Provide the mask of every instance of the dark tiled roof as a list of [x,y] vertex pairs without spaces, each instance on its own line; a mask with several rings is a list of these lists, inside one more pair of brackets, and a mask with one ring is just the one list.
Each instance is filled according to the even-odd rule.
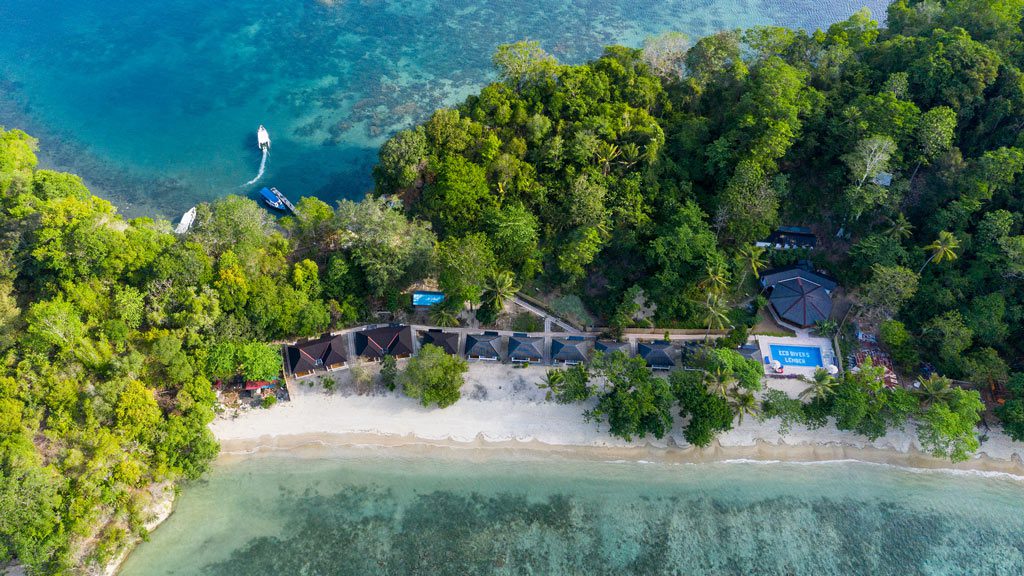
[[501,342],[501,336],[495,333],[487,333],[476,335],[467,335],[465,347],[467,357],[494,358],[501,358],[500,348]]
[[761,286],[769,288],[781,282],[795,278],[802,278],[810,281],[822,287],[828,291],[834,290],[838,283],[833,279],[818,273],[799,267],[790,267],[788,268],[767,271],[761,277]]
[[622,342],[611,340],[598,340],[595,344],[595,350],[609,354],[610,354],[616,351],[620,351],[629,357],[630,353],[630,348],[628,342]]
[[775,284],[769,300],[776,313],[782,320],[801,327],[809,327],[819,322],[829,318],[832,306],[831,298],[823,286],[802,277],[798,277]]
[[374,359],[379,359],[386,355],[407,356],[413,354],[413,339],[411,327],[406,326],[390,326],[362,331],[355,334],[356,355]]
[[674,351],[670,341],[656,341],[654,342],[644,342],[638,343],[638,353],[647,363],[649,367],[656,368],[663,368],[674,367],[676,363],[672,356]]
[[509,338],[509,360],[519,360],[526,359],[539,361],[543,359],[543,338],[520,335],[514,335]]
[[345,363],[346,357],[344,350],[344,336],[332,336],[328,334],[318,339],[294,344],[287,347],[288,370],[293,374],[303,373]]
[[430,330],[425,333],[422,343],[425,345],[430,344],[437,346],[443,349],[445,353],[452,355],[458,355],[459,333],[444,332],[440,330]]
[[572,338],[554,338],[552,341],[551,352],[553,361],[567,362],[572,363],[582,363],[587,361],[587,352],[586,341]]

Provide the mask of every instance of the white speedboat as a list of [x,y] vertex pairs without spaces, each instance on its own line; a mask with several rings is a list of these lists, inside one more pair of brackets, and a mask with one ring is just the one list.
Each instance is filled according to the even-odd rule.
[[257,132],[258,146],[261,150],[269,150],[271,143],[268,132],[263,125],[260,125]]
[[196,207],[192,207],[191,209],[184,213],[179,223],[175,229],[175,233],[180,234],[185,234],[190,228],[196,217]]

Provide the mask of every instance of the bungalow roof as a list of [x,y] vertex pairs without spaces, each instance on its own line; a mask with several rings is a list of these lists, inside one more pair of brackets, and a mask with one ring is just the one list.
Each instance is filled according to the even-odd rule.
[[321,369],[338,364],[342,364],[346,361],[344,337],[327,334],[317,339],[298,343],[288,346],[286,352],[289,370],[292,374],[309,372],[317,369]]
[[430,344],[437,346],[443,349],[446,354],[453,355],[458,355],[459,334],[452,332],[445,332],[440,330],[432,329],[427,331],[424,335],[422,343],[425,345]]
[[509,358],[514,360],[519,359],[534,359],[538,360],[543,359],[543,338],[516,334],[509,338]]
[[672,356],[673,352],[673,348],[670,341],[656,341],[652,342],[642,342],[638,344],[638,353],[647,363],[649,367],[656,368],[667,368],[674,367],[676,363]]
[[552,360],[556,361],[576,363],[582,363],[587,361],[586,340],[570,338],[553,338],[551,348]]
[[356,355],[376,359],[382,359],[385,355],[406,356],[413,354],[413,342],[412,331],[409,326],[395,325],[360,331],[355,334]]
[[473,334],[467,335],[465,344],[466,356],[471,357],[501,359],[500,349],[501,343],[501,336],[496,333],[485,333],[483,334]]

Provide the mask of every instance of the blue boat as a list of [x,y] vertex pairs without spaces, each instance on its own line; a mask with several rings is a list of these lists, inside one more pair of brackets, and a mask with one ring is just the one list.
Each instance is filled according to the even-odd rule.
[[273,187],[268,188],[264,187],[260,192],[260,194],[267,205],[275,210],[295,212],[295,209],[291,202],[279,191]]

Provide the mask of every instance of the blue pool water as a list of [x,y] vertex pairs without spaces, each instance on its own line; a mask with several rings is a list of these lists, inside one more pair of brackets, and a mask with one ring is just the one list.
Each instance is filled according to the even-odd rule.
[[820,367],[824,366],[821,352],[819,348],[815,347],[783,345],[770,345],[772,359],[779,361],[783,366],[816,367]]
[[[882,17],[886,0],[585,0],[234,0],[230,2],[127,0],[2,0],[0,8],[0,125],[24,128],[40,138],[46,165],[82,174],[93,190],[110,199],[128,214],[177,215],[196,202],[234,193],[254,197],[262,186],[276,186],[292,199],[312,194],[328,200],[359,197],[372,187],[371,171],[379,144],[394,131],[413,125],[439,106],[454,104],[492,78],[490,58],[496,45],[525,38],[535,39],[564,62],[581,62],[598,54],[607,43],[641,44],[644,37],[667,30],[681,30],[695,37],[724,29],[769,23],[814,28],[839,20],[865,5]],[[266,126],[274,143],[262,180],[246,186],[258,171],[261,159],[254,134],[259,123]]]

